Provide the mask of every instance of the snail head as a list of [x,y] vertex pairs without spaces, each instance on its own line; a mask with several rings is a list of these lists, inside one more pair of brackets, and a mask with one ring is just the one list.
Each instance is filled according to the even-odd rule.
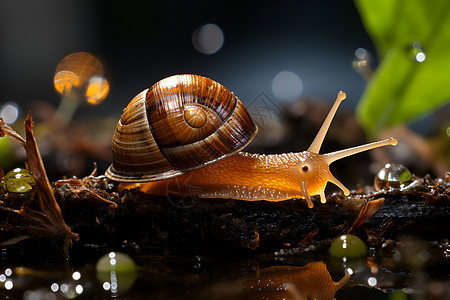
[[297,169],[300,177],[300,188],[309,208],[313,208],[313,203],[309,197],[313,195],[319,195],[322,203],[326,202],[324,190],[328,181],[338,186],[346,196],[350,194],[349,189],[344,186],[340,181],[333,176],[329,168],[330,163],[345,157],[376,148],[388,145],[396,145],[398,140],[393,137],[387,139],[326,154],[319,154],[321,146],[335,114],[341,102],[346,98],[346,94],[341,90],[337,96],[336,100],[321,127],[319,131],[308,150],[301,153],[300,161],[297,165]]

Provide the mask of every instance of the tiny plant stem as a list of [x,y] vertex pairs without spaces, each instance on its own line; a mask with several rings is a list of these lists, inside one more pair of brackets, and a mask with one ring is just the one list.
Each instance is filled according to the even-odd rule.
[[389,145],[397,145],[398,140],[393,137],[392,136],[391,138],[384,140],[371,143],[355,147],[326,154],[324,154],[324,157],[328,164],[330,164],[335,161],[345,157],[349,156],[362,152],[376,148]]
[[341,91],[338,94],[336,99],[334,103],[315,138],[311,144],[311,145],[307,151],[311,152],[312,153],[318,154],[322,145],[324,139],[326,135],[335,114],[341,102],[345,99],[346,99],[346,95],[345,92]]
[[65,125],[69,124],[76,110],[79,106],[81,103],[77,98],[72,95],[63,95],[60,104],[57,109],[55,113],[55,117],[59,118],[64,124]]

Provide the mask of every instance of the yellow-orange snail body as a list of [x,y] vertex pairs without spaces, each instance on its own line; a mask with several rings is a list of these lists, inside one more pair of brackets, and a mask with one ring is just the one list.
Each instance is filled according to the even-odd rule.
[[314,207],[310,197],[318,194],[322,203],[326,202],[324,191],[327,182],[332,182],[342,189],[346,196],[350,191],[331,174],[329,166],[334,161],[360,152],[388,145],[397,145],[397,140],[392,138],[326,154],[319,154],[323,140],[340,103],[346,98],[346,94],[341,91],[312,144],[306,151],[273,155],[253,154],[241,152],[253,139],[257,132],[257,128],[243,104],[234,94],[220,84],[208,78],[196,75],[174,75],[158,82],[135,97],[124,110],[113,137],[113,161],[105,174],[109,179],[129,184],[125,187],[139,186],[144,192],[165,195],[169,184],[181,185],[179,194],[213,198],[230,198],[251,201],[256,200],[279,201],[294,198],[305,198],[309,208]]

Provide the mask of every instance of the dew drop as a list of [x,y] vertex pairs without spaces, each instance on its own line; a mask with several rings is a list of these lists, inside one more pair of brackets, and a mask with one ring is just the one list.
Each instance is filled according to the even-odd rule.
[[408,185],[412,182],[412,175],[408,168],[407,168],[401,164],[391,163],[387,163],[384,167],[380,169],[375,177],[374,184],[375,189],[378,191],[382,189],[397,189],[402,188]]

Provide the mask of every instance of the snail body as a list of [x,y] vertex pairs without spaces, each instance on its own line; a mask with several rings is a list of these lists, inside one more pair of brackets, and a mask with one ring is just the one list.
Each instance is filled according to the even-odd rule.
[[310,196],[319,194],[322,204],[326,201],[324,190],[327,182],[332,182],[342,189],[346,196],[350,191],[332,175],[329,169],[329,164],[338,159],[371,149],[387,145],[394,145],[398,142],[393,138],[326,154],[319,154],[320,147],[340,103],[346,96],[344,92],[339,93],[336,101],[313,142],[307,151],[272,155],[249,154],[241,151],[252,141],[257,132],[257,128],[246,109],[237,97],[220,84],[210,79],[195,75],[176,75],[160,81],[134,98],[126,108],[117,126],[113,139],[113,162],[105,174],[109,179],[122,182],[122,188],[140,187],[144,192],[166,196],[169,188],[177,187],[179,195],[192,195],[211,198],[230,198],[251,201],[256,200],[279,201],[294,198],[304,198],[311,209],[313,205]]
[[[299,170],[298,165],[305,160],[301,153],[289,153],[273,155],[253,154],[240,152],[216,163],[190,172],[184,175],[170,179],[134,185],[140,187],[144,192],[154,194],[167,195],[168,190],[178,186],[178,193],[182,195],[195,195],[200,197],[217,198],[228,198],[252,201],[262,200],[279,201],[294,198],[305,198],[298,182],[307,182],[309,173]],[[308,185],[307,195],[314,195],[322,192],[321,181],[315,178]],[[327,168],[326,164],[322,162],[320,167]],[[319,162],[316,158],[315,163]]]

